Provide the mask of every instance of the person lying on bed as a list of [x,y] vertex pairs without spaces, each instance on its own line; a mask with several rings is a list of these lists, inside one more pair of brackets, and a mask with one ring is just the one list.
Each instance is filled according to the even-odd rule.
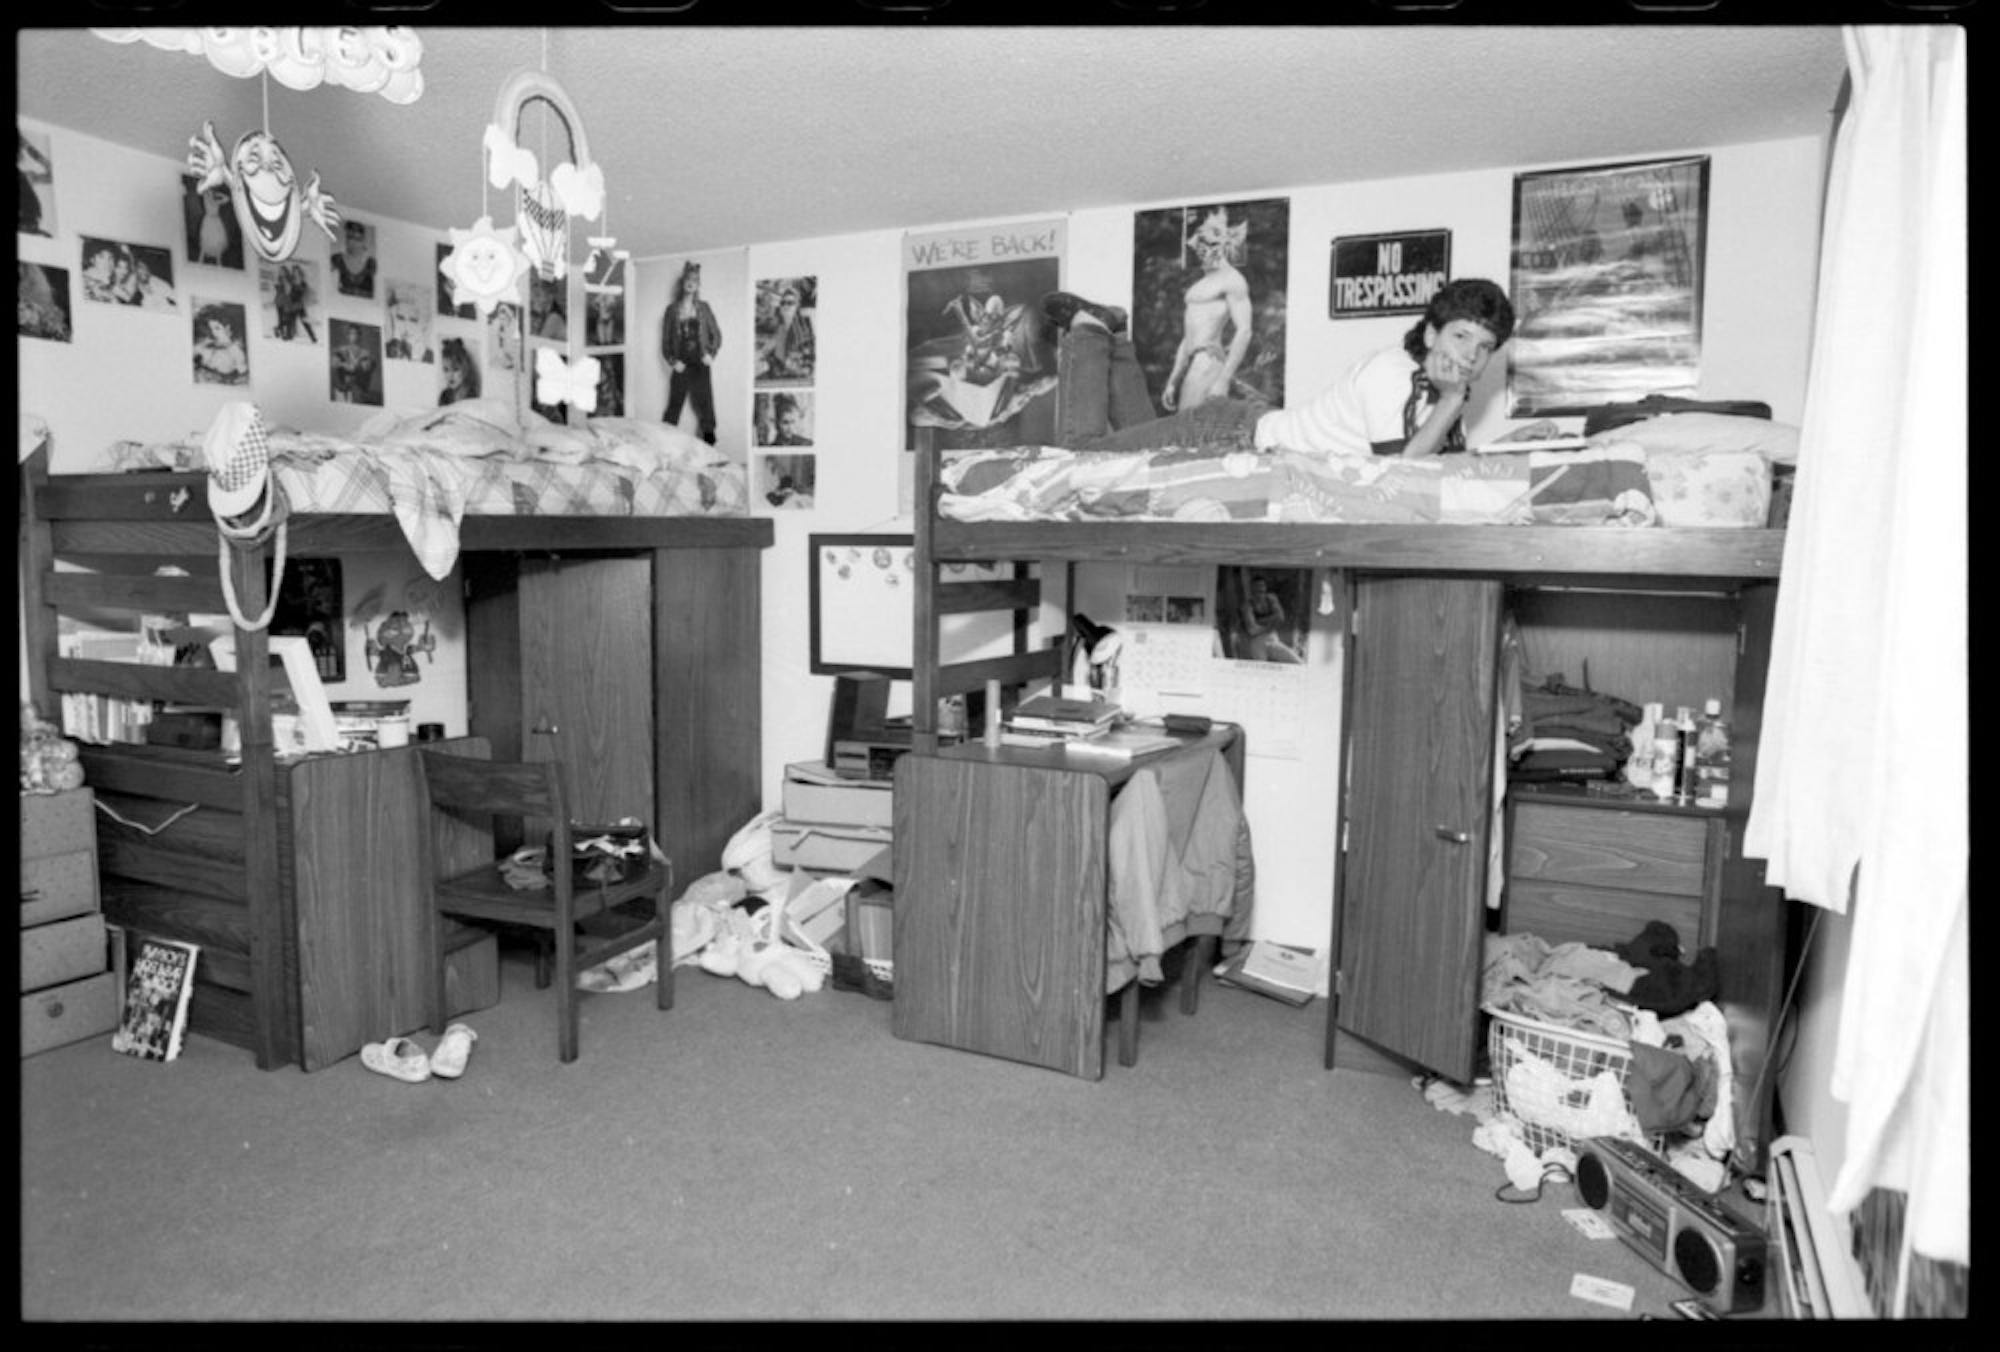
[[[1464,417],[1471,387],[1513,332],[1516,317],[1504,290],[1490,280],[1464,277],[1441,286],[1398,346],[1383,349],[1358,362],[1316,397],[1298,407],[1278,408],[1258,398],[1216,398],[1162,417],[1155,415],[1130,339],[1124,335],[1126,312],[1055,291],[1041,301],[1044,314],[1059,335],[1058,444],[1077,450],[1130,450],[1170,446],[1302,451],[1342,456],[1393,455],[1416,458],[1465,450]],[[1501,441],[1555,435],[1555,424],[1544,421],[1518,429]]]

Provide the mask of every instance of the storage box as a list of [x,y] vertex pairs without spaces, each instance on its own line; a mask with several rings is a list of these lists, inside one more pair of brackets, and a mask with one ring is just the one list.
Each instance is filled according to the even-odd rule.
[[99,909],[95,850],[83,849],[39,858],[24,858],[21,862],[21,927],[37,926],[95,912]]
[[818,762],[800,762],[789,765],[782,789],[783,815],[788,821],[888,828],[893,826],[893,784],[886,780],[860,779],[840,779],[832,768]]
[[35,858],[95,847],[94,796],[91,789],[85,788],[50,794],[22,794],[20,798],[21,845],[23,859]]
[[102,916],[93,913],[25,929],[21,933],[21,991],[29,992],[73,981],[105,970],[107,958],[106,926]]
[[22,1057],[111,1032],[118,1022],[119,1005],[117,975],[112,972],[104,972],[80,980],[21,996]]
[[890,847],[891,832],[878,828],[829,826],[778,819],[772,826],[772,860],[780,866],[852,873],[863,869]]

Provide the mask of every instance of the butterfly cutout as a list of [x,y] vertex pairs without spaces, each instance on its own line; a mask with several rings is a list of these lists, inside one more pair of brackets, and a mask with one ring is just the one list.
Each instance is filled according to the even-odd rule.
[[569,403],[588,414],[596,410],[600,362],[594,357],[584,356],[571,363],[554,348],[542,347],[536,350],[537,402],[546,406]]

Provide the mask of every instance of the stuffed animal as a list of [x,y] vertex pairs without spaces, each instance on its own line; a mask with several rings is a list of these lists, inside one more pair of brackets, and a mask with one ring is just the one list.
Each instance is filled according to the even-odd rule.
[[21,709],[21,789],[25,792],[48,794],[82,788],[85,778],[77,744],[63,735],[59,727],[41,718],[31,703],[23,702]]

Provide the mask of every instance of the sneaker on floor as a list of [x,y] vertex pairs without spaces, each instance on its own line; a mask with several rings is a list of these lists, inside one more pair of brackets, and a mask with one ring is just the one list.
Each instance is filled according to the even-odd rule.
[[1087,313],[1100,322],[1113,334],[1123,331],[1127,324],[1128,314],[1123,308],[1101,305],[1065,291],[1054,291],[1044,296],[1040,303],[1041,312],[1057,332],[1065,331],[1078,313]]

